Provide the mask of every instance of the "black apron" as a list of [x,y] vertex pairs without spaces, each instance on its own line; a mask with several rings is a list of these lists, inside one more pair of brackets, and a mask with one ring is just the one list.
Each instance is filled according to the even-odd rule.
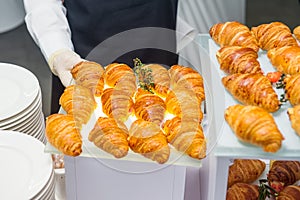
[[[158,63],[166,66],[170,66],[178,62],[178,56],[176,53],[176,37],[175,32],[176,26],[177,4],[177,0],[77,0],[65,0],[64,4],[67,9],[67,16],[72,34],[72,40],[75,50],[81,57],[91,61],[97,62],[104,66],[110,63],[115,62],[125,63],[132,67],[134,58],[138,58],[144,63]],[[57,113],[59,108],[58,102],[64,88],[57,76],[53,76],[52,83],[52,90],[51,113]]]

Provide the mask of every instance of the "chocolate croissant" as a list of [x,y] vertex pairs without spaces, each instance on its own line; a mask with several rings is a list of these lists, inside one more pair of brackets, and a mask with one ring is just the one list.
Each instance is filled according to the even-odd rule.
[[128,130],[126,126],[121,122],[116,122],[116,120],[112,118],[103,117],[99,117],[96,123],[93,128],[90,132],[88,138],[88,140],[92,142],[98,147],[108,153],[112,155],[116,158],[121,158],[127,155],[129,149],[128,140],[127,142],[128,134]]
[[251,32],[249,28],[245,25],[239,22],[235,21],[229,21],[231,22],[219,23],[215,24],[210,28],[209,33],[210,35],[216,43],[222,47],[225,46],[238,46],[249,47],[253,49],[256,53],[259,49],[258,43],[256,39]]
[[296,39],[293,36],[288,26],[281,22],[273,22],[266,24],[262,24],[256,27],[252,27],[251,30],[253,34],[257,40],[260,47],[262,49],[267,51],[273,48],[287,46],[298,46]]
[[45,134],[49,143],[60,151],[64,154],[70,156],[77,156],[81,154],[82,150],[82,140],[79,127],[77,126],[75,121],[72,115],[56,114],[52,114],[46,118],[46,125]]
[[238,183],[251,183],[258,179],[264,171],[266,166],[265,162],[262,161],[257,159],[235,159],[233,164],[229,166],[228,179],[227,187],[230,188],[233,184]]
[[197,159],[201,159],[205,157],[206,155],[206,140],[201,126],[198,121],[195,121],[186,119],[182,119],[178,117],[175,117],[171,119],[166,121],[163,125],[163,129],[167,137],[168,142],[174,146],[178,151],[186,153],[188,155],[193,158]]
[[291,123],[292,128],[293,128],[296,132],[300,137],[300,105],[297,105],[291,108],[288,108],[287,113],[289,117],[289,119]]
[[285,98],[288,99],[291,104],[292,105],[294,106],[300,104],[300,74],[295,74],[293,75],[288,76],[284,79],[285,91]]
[[117,88],[106,88],[103,92],[103,93],[101,97],[102,109],[103,113],[107,115],[109,117],[116,119],[116,120],[125,122],[128,118],[133,112],[134,107],[133,99],[129,96],[127,92],[124,91]]
[[216,56],[218,61],[220,65],[220,69],[226,73],[228,74],[241,73],[262,73],[262,68],[261,70],[260,64],[258,60],[258,56],[257,52],[253,50],[254,49],[248,47],[234,46],[225,46],[218,50]]
[[107,65],[105,68],[104,77],[104,81],[108,86],[118,88],[119,90],[123,90],[128,96],[133,96],[136,91],[137,88],[136,79],[135,75],[133,71],[128,65],[121,63],[114,63]]
[[272,163],[272,164],[267,175],[267,178],[270,186],[274,188],[283,188],[289,185],[291,185],[300,180],[300,162],[298,161],[293,161],[285,160],[287,161],[281,160],[277,160]]
[[135,114],[138,119],[142,119],[146,121],[150,121],[156,123],[157,123],[159,126],[164,119],[166,108],[166,106],[164,100],[158,96],[148,91],[142,90],[144,89],[139,88],[135,96],[135,100],[134,107]]
[[257,185],[244,183],[237,183],[235,184],[227,190],[226,196],[226,200],[258,200],[259,194],[259,189]]
[[68,114],[73,115],[73,116],[79,127],[81,127],[82,124],[86,124],[89,120],[94,111],[97,106],[94,96],[91,91],[87,88],[80,85],[71,85],[67,87],[66,87],[64,91],[59,100],[59,102],[62,107]]
[[283,136],[279,130],[275,121],[272,115],[262,108],[255,106],[247,106],[236,104],[238,105],[229,106],[225,111],[225,119],[239,140],[255,145],[262,147],[265,152],[270,152],[275,153],[281,148],[282,140],[284,140]]
[[185,66],[177,65],[173,65],[169,70],[169,72],[171,80],[171,88],[173,89],[177,87],[189,88],[193,90],[195,93],[200,102],[204,100],[205,96],[203,78],[197,71],[191,68]]
[[99,97],[102,94],[104,86],[104,82],[103,75],[104,71],[103,67],[99,64],[95,62],[85,61],[79,63],[72,68],[71,73],[74,79],[76,84],[89,88],[95,96]]
[[145,121],[140,119],[138,119],[131,124],[129,131],[129,137],[128,139],[130,148],[136,153],[143,155],[145,157],[157,162],[157,163],[162,164],[168,161],[170,154],[170,150],[166,137],[158,125],[152,122]]
[[295,185],[291,185],[286,187],[279,193],[279,197],[278,195],[277,200],[300,200],[300,186]]
[[226,89],[231,93],[234,98],[243,104],[247,105],[251,105],[258,106],[265,109],[269,112],[273,112],[277,111],[280,107],[280,102],[278,98],[277,94],[273,88],[271,83],[268,78],[261,74],[257,74],[251,73],[253,74],[233,74],[222,78],[222,82]]
[[271,64],[276,68],[276,70],[284,74],[296,74],[300,72],[300,47],[298,46],[283,46],[285,47],[274,48],[268,51],[267,55],[270,60]]

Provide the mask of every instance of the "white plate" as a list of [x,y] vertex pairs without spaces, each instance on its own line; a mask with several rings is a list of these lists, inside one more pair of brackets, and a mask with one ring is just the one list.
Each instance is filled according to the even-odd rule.
[[29,106],[33,102],[37,95],[40,88],[38,80],[34,74],[28,70],[22,67],[13,64],[5,63],[0,63],[0,91],[1,95],[0,102],[0,121],[6,119],[15,115],[21,112]]
[[36,139],[23,133],[11,131],[0,131],[0,178],[0,189],[1,199],[15,199],[19,197],[23,197],[20,199],[30,199],[38,193],[44,188],[53,172],[53,166],[52,162],[51,155],[44,152],[45,145]]

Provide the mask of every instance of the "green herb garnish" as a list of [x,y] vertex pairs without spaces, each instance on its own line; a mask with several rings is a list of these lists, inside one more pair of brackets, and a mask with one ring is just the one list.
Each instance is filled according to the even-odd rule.
[[137,77],[137,82],[139,87],[143,89],[152,93],[154,93],[152,90],[153,87],[154,89],[154,83],[153,79],[152,70],[144,65],[141,61],[140,59],[136,58],[134,60],[133,58],[134,65],[134,69],[133,67],[134,72]]
[[268,185],[268,180],[266,179],[263,179],[259,180],[259,198],[257,199],[261,200],[265,200],[268,196],[268,198],[272,197],[276,198],[278,195],[277,191],[273,188]]

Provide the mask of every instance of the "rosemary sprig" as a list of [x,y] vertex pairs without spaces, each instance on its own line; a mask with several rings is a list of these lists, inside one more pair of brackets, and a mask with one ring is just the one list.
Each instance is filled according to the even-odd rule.
[[266,179],[260,179],[259,182],[259,196],[258,200],[265,200],[268,196],[268,198],[272,197],[276,198],[278,195],[277,191],[273,188],[268,185],[268,180]]
[[285,85],[284,80],[286,75],[284,74],[283,73],[278,81],[277,81],[275,85],[276,89],[280,89],[285,87]]
[[153,78],[152,71],[150,68],[146,68],[143,66],[145,66],[141,61],[140,59],[136,58],[134,59],[133,60],[134,64],[134,68],[133,69],[136,76],[137,76],[138,86],[143,89],[152,93],[154,93],[152,90],[153,87],[154,89],[154,83]]

